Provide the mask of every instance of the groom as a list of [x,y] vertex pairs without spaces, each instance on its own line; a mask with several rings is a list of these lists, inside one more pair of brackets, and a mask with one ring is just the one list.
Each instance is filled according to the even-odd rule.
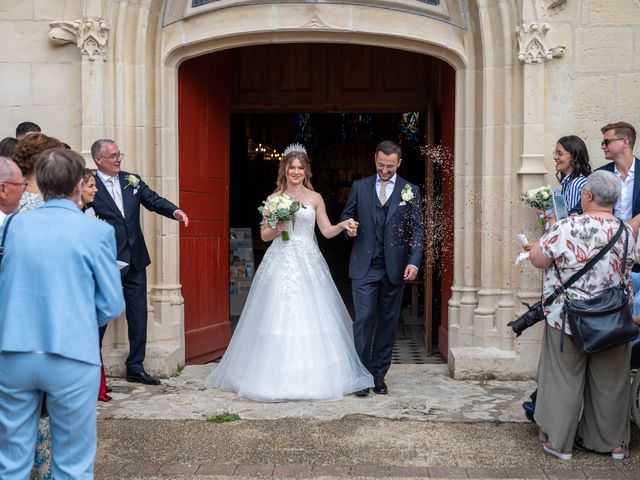
[[[357,221],[357,232],[347,234],[354,238],[349,267],[349,275],[352,281],[352,291],[355,308],[354,335],[355,347],[362,362],[374,378],[374,393],[387,395],[388,391],[384,378],[390,366],[396,326],[400,312],[404,283],[415,279],[422,259],[424,232],[419,188],[398,176],[396,172],[402,161],[400,147],[392,141],[383,141],[376,147],[375,158],[376,174],[354,182],[340,220],[352,218]],[[366,396],[370,392],[368,388],[355,393],[359,396]]]

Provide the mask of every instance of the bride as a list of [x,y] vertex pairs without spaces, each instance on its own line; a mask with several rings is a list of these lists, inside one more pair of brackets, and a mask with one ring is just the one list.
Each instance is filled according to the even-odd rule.
[[[226,353],[205,381],[206,386],[235,392],[241,396],[255,400],[273,402],[291,400],[338,400],[346,394],[374,386],[372,377],[359,360],[353,344],[352,321],[332,278],[327,265],[317,245],[314,232],[315,223],[325,238],[332,238],[344,230],[353,231],[358,225],[351,219],[332,225],[327,215],[323,198],[312,188],[310,166],[305,147],[295,143],[287,148],[280,163],[275,196],[285,193],[306,206],[296,213],[294,223],[278,222],[274,230],[264,220],[260,237],[265,241],[273,241],[260,264],[237,327]],[[283,241],[280,234],[287,229],[291,240]]]

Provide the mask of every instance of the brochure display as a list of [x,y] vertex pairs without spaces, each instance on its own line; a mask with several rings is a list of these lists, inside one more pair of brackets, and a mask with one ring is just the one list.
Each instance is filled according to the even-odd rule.
[[251,228],[230,228],[229,252],[230,272],[229,286],[230,288],[230,316],[240,316],[249,291],[255,271],[255,267],[252,240]]

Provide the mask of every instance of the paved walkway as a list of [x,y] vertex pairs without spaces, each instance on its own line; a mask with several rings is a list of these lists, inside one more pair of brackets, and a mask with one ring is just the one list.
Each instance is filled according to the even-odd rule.
[[[149,478],[232,479],[258,478],[333,479],[390,478],[509,478],[544,479],[640,478],[640,431],[632,425],[631,457],[621,462],[614,462],[607,456],[575,451],[573,461],[563,462],[543,453],[537,438],[537,428],[524,418],[520,405],[534,387],[533,381],[504,382],[494,381],[453,381],[443,365],[393,365],[387,379],[391,394],[357,398],[351,395],[338,402],[291,402],[266,404],[242,399],[232,394],[204,388],[202,383],[211,366],[187,367],[181,375],[163,382],[159,387],[143,386],[113,379],[110,384],[127,388],[127,392],[114,394],[114,401],[99,406],[99,443],[96,461],[96,479]],[[225,412],[239,415],[239,421],[217,424],[206,420]]]

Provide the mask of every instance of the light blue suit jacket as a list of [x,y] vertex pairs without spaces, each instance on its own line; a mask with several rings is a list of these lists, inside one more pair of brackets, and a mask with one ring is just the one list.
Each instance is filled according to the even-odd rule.
[[41,208],[17,214],[11,223],[7,234],[5,255],[0,266],[0,352],[45,352],[100,366],[98,327],[119,316],[125,309],[120,273],[116,261],[115,229],[106,223],[83,214],[73,202],[65,199],[51,199]]

